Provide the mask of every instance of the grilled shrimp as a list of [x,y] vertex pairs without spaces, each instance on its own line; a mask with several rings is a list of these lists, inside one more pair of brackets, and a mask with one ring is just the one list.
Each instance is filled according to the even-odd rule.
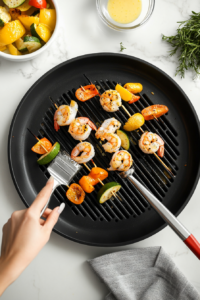
[[107,133],[115,133],[116,130],[120,128],[121,124],[119,121],[114,118],[110,118],[106,120],[102,123],[101,127],[99,127],[95,135],[97,139],[105,140],[104,139],[104,134]]
[[72,121],[72,123],[71,123],[68,131],[72,136],[75,140],[84,140],[88,138],[92,130],[96,130],[96,126],[88,119],[90,118],[83,117],[79,117]]
[[71,158],[77,162],[77,163],[81,164],[86,163],[91,160],[94,156],[95,155],[95,151],[93,145],[88,142],[81,142],[72,150],[71,154]]
[[113,112],[117,111],[122,104],[121,97],[119,93],[115,90],[107,90],[101,95],[100,99],[100,103],[105,111],[109,112]]
[[109,141],[106,144],[102,145],[102,146],[106,152],[112,153],[118,151],[121,145],[121,140],[118,135],[117,135],[113,133],[105,133],[103,137],[103,139]]
[[139,141],[139,146],[142,151],[147,154],[152,154],[156,152],[157,152],[158,156],[163,157],[164,155],[164,142],[157,134],[150,132],[146,132],[144,133],[143,133]]
[[131,154],[128,151],[124,150],[119,150],[121,151],[116,152],[113,156],[110,163],[110,168],[107,169],[110,171],[128,171],[132,165],[133,161]]
[[56,111],[54,115],[54,128],[57,132],[60,128],[60,126],[64,126],[68,125],[75,119],[78,109],[78,105],[75,101],[71,100],[70,106],[66,105],[61,105]]

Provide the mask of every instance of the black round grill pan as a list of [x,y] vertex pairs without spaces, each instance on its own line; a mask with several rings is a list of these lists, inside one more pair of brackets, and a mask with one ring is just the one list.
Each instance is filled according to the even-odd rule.
[[[10,130],[8,146],[8,157],[11,174],[18,193],[27,207],[31,205],[37,194],[45,184],[49,175],[45,166],[38,166],[36,162],[37,156],[30,150],[35,141],[26,128],[30,128],[40,138],[44,136],[53,142],[58,141],[63,149],[70,153],[73,148],[77,143],[68,133],[68,127],[63,127],[56,133],[53,127],[53,115],[56,107],[51,103],[50,96],[57,105],[70,104],[70,99],[75,99],[74,92],[78,88],[89,83],[84,74],[103,91],[114,87],[116,83],[138,82],[142,83],[144,88],[139,101],[131,105],[124,102],[125,107],[133,114],[152,104],[166,104],[169,108],[169,113],[161,117],[158,122],[155,120],[146,122],[142,129],[158,133],[165,141],[165,155],[163,159],[164,163],[170,167],[175,177],[170,176],[159,161],[152,155],[146,155],[139,150],[137,142],[141,134],[137,131],[131,133],[131,146],[130,151],[133,157],[136,170],[135,177],[150,190],[173,214],[178,215],[188,202],[192,195],[199,179],[200,161],[199,157],[200,149],[200,141],[199,120],[191,103],[183,91],[171,78],[158,68],[140,59],[120,54],[103,53],[83,56],[65,62],[51,70],[38,80],[30,89],[20,103],[13,118]],[[95,192],[87,195],[83,204],[77,206],[68,201],[65,195],[67,187],[62,186],[56,190],[51,200],[50,207],[54,207],[64,201],[67,205],[54,229],[58,233],[64,237],[80,243],[98,246],[116,246],[134,243],[152,235],[160,230],[166,225],[160,217],[148,204],[144,198],[131,183],[122,180],[116,172],[111,172],[105,182],[116,181],[122,184],[122,188],[118,194],[122,201],[118,199],[107,201],[104,205],[99,205],[96,199],[96,193],[101,188],[99,183],[95,188]],[[77,100],[79,107],[78,116],[88,116],[98,127],[105,119],[113,116],[119,120],[123,125],[127,119],[126,113],[120,108],[120,112],[112,113],[107,113],[100,106],[98,97],[83,103]],[[93,131],[88,140],[95,146],[96,154],[94,160],[97,165],[103,168],[108,168],[111,155],[102,151],[101,144],[96,140]],[[89,173],[84,167],[81,173],[74,179],[77,183],[82,176]],[[89,168],[93,167],[92,163],[88,163]]]

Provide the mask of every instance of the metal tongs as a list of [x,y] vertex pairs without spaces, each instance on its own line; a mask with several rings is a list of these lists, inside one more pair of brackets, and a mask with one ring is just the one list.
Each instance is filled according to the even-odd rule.
[[74,161],[66,151],[61,151],[51,163],[47,169],[50,174],[54,179],[54,185],[50,196],[48,201],[42,210],[40,214],[40,218],[41,217],[48,206],[50,202],[52,194],[59,185],[67,185],[67,187],[74,177],[82,168],[79,164]]
[[134,184],[135,186],[150,204],[174,231],[182,240],[193,253],[200,259],[200,245],[198,241],[195,238],[183,225],[162,203],[146,188],[134,177],[131,175],[135,172],[135,168],[130,169],[130,170],[120,173],[121,178],[127,178],[130,182]]

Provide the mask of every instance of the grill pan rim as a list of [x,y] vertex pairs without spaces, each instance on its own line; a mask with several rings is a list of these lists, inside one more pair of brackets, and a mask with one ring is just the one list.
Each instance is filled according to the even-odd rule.
[[[89,58],[97,58],[106,56],[114,58],[115,57],[119,59],[122,57],[125,58],[140,62],[152,68],[161,73],[171,81],[179,91],[184,96],[188,103],[195,119],[195,122],[198,128],[198,133],[200,137],[200,124],[198,116],[191,101],[179,85],[167,74],[159,68],[148,62],[144,60],[140,59],[136,57],[123,54],[110,53],[104,52],[106,53],[99,53],[89,54],[81,56],[76,57],[64,62],[53,68],[46,73],[35,82],[26,93],[18,105],[13,117],[10,127],[8,138],[8,160],[9,168],[14,185],[21,199],[27,208],[29,205],[23,195],[18,185],[17,180],[15,176],[12,164],[11,149],[11,143],[13,134],[12,134],[17,116],[23,104],[26,100],[28,96],[37,86],[40,82],[47,77],[52,73],[65,65],[66,65]],[[150,233],[144,235],[137,239],[131,240],[125,242],[121,242],[113,244],[105,243],[107,244],[101,243],[85,242],[85,241],[72,237],[62,233],[61,231],[57,229],[57,224],[53,230],[53,231],[62,236],[77,243],[84,244],[92,246],[105,247],[111,247],[122,246],[134,243],[140,241],[149,237],[153,235],[161,230],[167,226],[165,222],[164,224],[160,226],[155,230]],[[192,188],[189,193],[187,198],[178,210],[175,215],[178,216],[186,206],[191,198],[196,188],[200,175],[200,160],[198,163],[198,173],[193,184]]]

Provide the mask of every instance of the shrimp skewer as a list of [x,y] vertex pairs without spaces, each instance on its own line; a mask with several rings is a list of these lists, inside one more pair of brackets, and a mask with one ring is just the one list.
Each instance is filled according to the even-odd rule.
[[78,105],[75,101],[71,100],[70,106],[66,105],[62,105],[59,107],[57,109],[54,115],[54,128],[57,132],[60,128],[60,126],[64,126],[68,125],[75,119],[78,109]]
[[96,132],[95,136],[98,140],[100,138],[102,141],[107,140],[108,142],[102,146],[106,152],[112,153],[118,151],[121,145],[121,140],[118,135],[117,136],[114,132],[119,128],[120,128],[121,124],[119,121],[114,118],[110,118],[110,119],[105,120],[102,125],[98,129]]
[[103,137],[105,139],[108,141],[106,144],[102,145],[102,146],[106,152],[112,153],[118,151],[121,146],[121,140],[118,135],[117,135],[113,133],[105,133]]
[[77,163],[82,164],[83,164],[91,160],[95,155],[95,151],[93,145],[88,142],[82,142],[75,146],[76,147],[72,150],[71,154],[71,158],[77,162]]
[[122,103],[120,94],[115,90],[106,90],[100,97],[100,103],[105,111],[109,112],[113,112],[118,111],[120,106],[122,106]]
[[121,127],[121,123],[116,119],[114,118],[110,118],[106,120],[105,120],[97,130],[95,136],[98,139],[104,140],[104,133],[115,133],[115,131],[119,129]]
[[80,117],[73,120],[69,127],[68,133],[69,132],[75,140],[86,140],[89,136],[92,130],[96,130],[96,126],[89,120],[89,118],[84,117]]
[[139,146],[142,151],[147,154],[152,154],[156,152],[157,152],[158,156],[163,157],[164,155],[164,141],[156,134],[150,132],[146,132],[144,133],[143,133],[139,141]]
[[113,156],[110,163],[110,168],[108,168],[108,170],[113,171],[128,171],[132,165],[133,164],[133,160],[131,155],[128,151],[124,150],[119,150],[121,151],[115,152]]

